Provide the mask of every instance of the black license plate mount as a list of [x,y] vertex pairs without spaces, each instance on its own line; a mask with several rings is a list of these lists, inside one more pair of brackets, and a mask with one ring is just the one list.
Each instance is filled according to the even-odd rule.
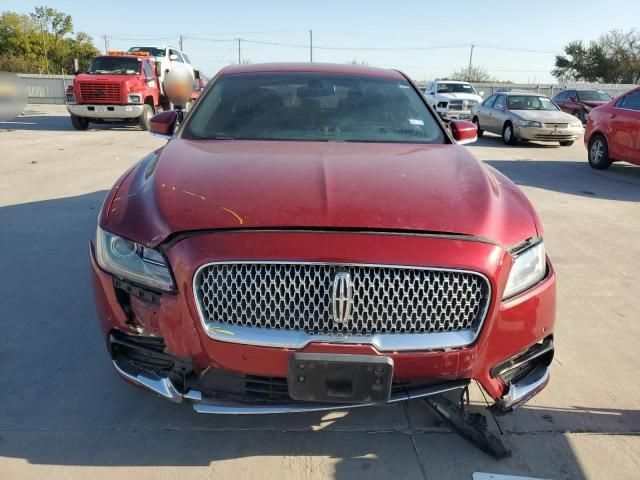
[[291,398],[300,401],[354,404],[373,403],[386,403],[390,397],[393,372],[393,361],[390,357],[364,355],[299,353],[295,353],[290,357],[288,375],[288,390]]

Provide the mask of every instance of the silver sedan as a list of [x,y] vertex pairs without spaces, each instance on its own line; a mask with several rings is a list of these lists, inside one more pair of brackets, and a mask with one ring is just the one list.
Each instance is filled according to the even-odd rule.
[[486,131],[501,134],[504,143],[512,145],[516,143],[518,139],[527,140],[559,142],[563,146],[569,146],[584,134],[584,129],[580,121],[573,116],[563,112],[548,98],[542,95],[528,92],[517,92],[512,91],[493,94],[472,109],[472,121],[477,125],[479,138]]

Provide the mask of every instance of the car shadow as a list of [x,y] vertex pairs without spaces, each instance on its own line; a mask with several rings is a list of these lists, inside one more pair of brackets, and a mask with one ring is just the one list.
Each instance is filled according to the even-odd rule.
[[609,169],[604,171],[592,169],[586,161],[577,162],[572,161],[520,160],[484,160],[484,162],[492,166],[508,177],[517,185],[537,188],[579,196],[631,202],[640,202],[640,167],[629,164],[616,162]]
[[470,478],[473,472],[482,471],[550,478],[585,478],[585,474],[565,432],[606,432],[624,436],[640,430],[640,417],[637,411],[608,410],[591,407],[525,407],[509,417],[501,417],[506,443],[515,451],[511,459],[495,461],[454,433],[418,401],[385,408],[369,408],[333,413],[294,414],[283,416],[217,416],[197,415],[186,405],[175,405],[122,382],[112,370],[95,316],[89,277],[88,242],[94,236],[96,218],[106,191],[97,191],[85,195],[0,207],[0,266],[3,297],[0,307],[4,341],[0,343],[0,388],[2,392],[0,414],[0,457],[23,460],[32,468],[42,465],[50,478],[55,466],[94,467],[206,467],[220,478],[240,476],[259,478],[299,478],[302,470],[312,477],[323,476],[337,479],[370,478],[450,478],[453,470],[461,478]]
[[[23,131],[75,131],[71,123],[69,114],[59,115],[48,114],[37,109],[27,109],[21,116],[9,121],[0,121],[0,132]],[[138,124],[126,124],[110,123],[102,124],[90,123],[88,131],[105,129],[123,131],[140,131]]]

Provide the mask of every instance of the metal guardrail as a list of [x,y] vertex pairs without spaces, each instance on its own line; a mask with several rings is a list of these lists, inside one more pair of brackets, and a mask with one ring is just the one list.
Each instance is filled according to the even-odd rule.
[[28,103],[37,104],[65,104],[65,91],[68,85],[72,83],[74,77],[71,75],[55,75],[33,74],[18,74],[19,77],[23,78],[27,89]]
[[[631,84],[605,84],[581,82],[570,82],[563,84],[532,84],[488,83],[471,82],[479,92],[484,92],[484,98],[500,89],[513,89],[533,91],[552,97],[560,91],[570,88],[585,89],[595,89],[603,91],[614,97],[638,86]],[[65,91],[68,85],[72,83],[74,76],[68,75],[22,74],[17,75],[25,80],[28,94],[28,102],[36,104],[65,104]],[[424,86],[425,82],[415,82],[420,87]]]

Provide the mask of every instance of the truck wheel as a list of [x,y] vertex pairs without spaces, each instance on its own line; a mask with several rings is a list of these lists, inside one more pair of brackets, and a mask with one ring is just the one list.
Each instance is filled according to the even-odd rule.
[[588,158],[589,164],[592,168],[602,170],[609,168],[612,162],[609,158],[607,141],[604,136],[600,134],[592,136],[588,144]]
[[511,145],[515,145],[517,141],[517,138],[516,138],[514,133],[513,126],[510,122],[506,122],[503,128],[502,133],[502,139],[505,144]]
[[87,130],[89,124],[89,120],[88,119],[84,117],[80,117],[75,115],[71,115],[71,122],[73,126],[76,130]]
[[482,137],[484,132],[483,131],[480,127],[478,117],[474,117],[472,121],[476,126],[477,130],[477,137],[480,138]]
[[149,124],[154,112],[153,108],[150,105],[146,104],[143,107],[143,111],[138,120],[141,130],[145,131],[149,131]]

